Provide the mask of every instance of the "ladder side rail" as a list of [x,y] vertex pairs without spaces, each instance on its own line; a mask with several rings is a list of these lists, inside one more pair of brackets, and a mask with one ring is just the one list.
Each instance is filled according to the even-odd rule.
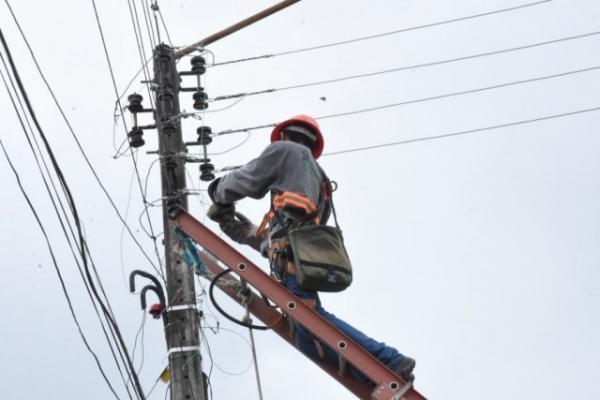
[[[349,338],[342,332],[302,302],[282,285],[278,284],[243,255],[233,248],[185,211],[179,211],[175,218],[180,228],[201,245],[205,250],[219,258],[223,263],[237,272],[240,276],[284,310],[289,316],[297,321],[323,342],[329,346],[368,378],[376,384],[376,388],[371,399],[384,400],[394,399],[396,393],[407,384],[373,356]],[[422,400],[426,398],[412,388],[402,398],[408,400]]]
[[[297,350],[292,337],[290,335],[287,317],[285,317],[273,307],[269,306],[258,296],[252,292],[249,307],[250,313],[266,325],[270,326],[270,329]],[[344,386],[358,398],[364,400],[370,400],[373,388],[369,385],[346,376],[340,375],[337,369],[327,364],[319,362],[311,358],[300,352]],[[230,274],[219,279],[227,285],[215,285],[240,305],[242,305],[241,300],[237,295],[236,290],[227,284],[241,282],[234,275]],[[206,266],[207,270],[216,275],[224,270],[209,256],[200,252],[199,256]]]

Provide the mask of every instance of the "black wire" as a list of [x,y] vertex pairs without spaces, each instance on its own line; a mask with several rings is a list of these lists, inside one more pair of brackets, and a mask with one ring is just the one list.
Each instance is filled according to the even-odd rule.
[[482,17],[497,14],[508,12],[551,2],[553,0],[544,0],[512,7],[486,12],[463,17],[440,21],[432,23],[405,28],[383,33],[360,37],[343,41],[335,42],[276,53],[255,56],[213,64],[213,66],[217,66],[229,64],[256,60],[265,58],[269,58],[294,54],[321,49],[379,38],[396,34],[401,33],[429,28],[442,25],[449,24]]
[[233,322],[239,325],[243,326],[247,328],[259,330],[266,330],[271,329],[267,326],[262,326],[250,324],[239,320],[233,317],[224,311],[216,301],[214,295],[214,287],[219,278],[233,271],[232,269],[228,268],[218,274],[214,276],[209,286],[209,296],[212,302],[215,307],[224,317]]
[[18,185],[26,201],[36,220],[37,224],[43,235],[47,244],[55,270],[58,276],[62,290],[66,300],[72,317],[77,327],[79,333],[88,351],[93,357],[102,376],[116,399],[120,399],[103,369],[97,356],[90,346],[74,311],[74,309],[58,264],[49,238],[39,216],[34,207],[22,184],[19,176],[13,164],[1,139],[0,140],[0,146],[16,178]]
[[214,362],[211,349],[207,339],[206,336],[202,330],[200,330],[201,336],[204,340],[203,343],[205,344],[205,348],[207,349],[211,363],[209,370],[209,374],[207,376],[207,380],[210,391],[210,399],[214,399],[213,393],[212,386],[210,381],[214,365]]
[[38,71],[49,92],[69,130],[88,166],[91,170],[96,180],[119,218],[126,228],[131,237],[137,246],[152,265],[152,262],[143,248],[134,235],[132,230],[121,215],[114,201],[103,184],[82,147],[71,125],[47,80],[43,73],[35,55],[8,1],[9,0],[5,0],[5,2],[30,53]]
[[[473,89],[463,91],[455,92],[415,99],[373,107],[345,112],[326,115],[315,117],[316,120],[320,120],[338,117],[353,115],[412,104],[420,103],[447,98],[468,94],[477,93],[496,89],[529,83],[552,79],[581,73],[594,71],[600,69],[600,65],[591,67],[544,76],[515,81]],[[246,128],[229,130],[213,133],[212,136],[218,136],[228,134],[244,132],[266,128],[274,127],[278,123],[272,123]]]
[[[147,7],[147,0],[139,0],[141,4],[141,6],[148,35],[150,43],[153,48],[156,46],[157,42],[154,32],[152,28],[151,19],[149,15],[149,11]],[[136,8],[136,17],[137,15],[137,6]],[[134,8],[135,6],[135,0],[134,2]]]
[[156,1],[154,1],[155,6],[157,7],[159,16],[164,29],[167,36],[167,38],[169,42],[169,44],[172,44],[173,43],[170,36],[169,31],[167,27],[161,11],[159,7],[158,9],[158,2]]
[[[141,28],[135,5],[135,0],[128,0],[130,15],[136,38],[142,66],[146,65],[145,60],[147,59],[141,32]],[[151,103],[151,108],[155,108],[151,90],[148,84],[150,78],[145,68],[144,73],[149,99]],[[168,191],[172,192],[171,179],[165,175],[166,171],[163,169],[161,172],[165,178],[164,181],[166,183]],[[169,153],[168,146],[164,135],[159,135],[159,140],[161,140],[165,153]],[[141,188],[141,179],[140,181],[140,190]],[[172,171],[173,175],[176,172]],[[138,35],[138,30],[139,32],[139,38]]]
[[467,94],[471,94],[480,92],[529,83],[577,74],[587,72],[594,71],[600,69],[600,65],[592,67],[539,77],[515,81],[479,88],[457,92],[433,96],[401,102],[347,112],[333,114],[322,116],[315,118],[321,120],[335,117],[351,115],[391,108],[406,105],[453,97]]
[[481,132],[521,125],[548,120],[592,112],[600,111],[600,106],[592,108],[557,114],[502,124],[468,130],[432,136],[419,138],[410,139],[394,142],[345,150],[326,153],[322,156],[329,156],[342,154],[361,151],[375,149],[404,144],[426,141]]
[[[109,346],[111,353],[130,398],[132,398],[121,368],[116,356],[113,346],[94,300],[89,286],[84,276],[83,271],[72,244],[71,239],[68,234],[63,219],[64,218],[69,229],[71,236],[76,243],[77,240],[73,228],[67,216],[64,206],[52,179],[51,175],[38,143],[28,119],[25,118],[31,134],[31,138],[24,123],[8,85],[1,71],[0,74],[8,93],[23,131],[33,155],[45,187],[50,199],[68,244],[89,297],[100,323],[101,328]],[[33,138],[46,172],[48,176],[48,180],[45,177],[38,157],[34,149],[31,139]],[[4,58],[0,52],[0,58],[5,69],[8,71]],[[16,96],[23,113],[25,113],[20,97]],[[18,93],[9,74],[10,82],[14,92]],[[122,354],[117,345],[122,362],[125,363]],[[49,180],[54,192],[54,196],[47,181]],[[110,331],[114,341],[117,341],[112,331]],[[62,212],[62,217],[59,211],[59,205]],[[56,196],[56,203],[53,197]]]
[[[93,293],[111,326],[114,330],[125,354],[137,387],[142,398],[144,397],[141,385],[132,364],[119,328],[116,322],[99,295],[90,272],[85,249],[87,247],[77,209],[72,194],[61,169],[55,157],[51,147],[38,121],[34,111],[13,60],[12,55],[5,40],[2,30],[0,28],[0,39],[7,56],[13,74],[29,113],[43,141],[56,173],[67,197],[68,203],[71,209],[78,233],[82,259],[87,278]],[[98,284],[102,289],[102,284],[98,280]]]
[[[78,147],[100,186],[108,198],[117,214],[120,217],[118,210],[112,199],[103,185],[86,155],[58,101],[53,91],[45,77],[29,43],[16,17],[8,0],[4,0],[31,55],[35,65],[69,129]],[[121,368],[116,358],[112,344],[108,336],[103,322],[100,316],[89,287],[73,249],[67,233],[61,219],[61,217],[53,201],[54,207],[66,238],[73,255],[79,271],[95,311],[98,317],[104,334],[123,381],[125,383]],[[78,246],[79,251],[85,251],[89,258],[95,275],[102,293],[107,303],[108,308],[113,319],[114,315],[99,276],[93,258],[84,242],[81,247]],[[74,241],[76,242],[77,240],[67,216],[45,161],[43,157],[41,157],[60,206]],[[126,365],[125,359],[109,320],[107,319],[109,326],[109,330],[114,341],[117,345],[117,350],[124,365]],[[41,151],[33,133],[32,136],[41,155]],[[120,218],[132,235],[133,235],[130,229],[123,219]],[[132,398],[126,383],[125,384],[128,395]],[[33,131],[29,123],[29,119],[26,119],[30,130]],[[63,185],[63,193],[68,196]],[[23,107],[18,96],[17,97],[22,109]],[[11,84],[17,93],[11,78]],[[74,208],[69,204],[72,212]],[[2,62],[8,71],[3,59]],[[49,193],[51,200],[53,196]],[[25,134],[27,137],[27,132],[25,129]],[[35,158],[35,153],[32,148],[33,153]],[[146,254],[140,246],[143,253]]]
[[468,60],[495,55],[517,51],[578,39],[599,35],[600,31],[594,32],[531,44],[471,55],[431,62],[399,67],[367,73],[353,75],[342,77],[299,84],[250,92],[218,96],[212,99],[213,102],[249,96],[259,95],[281,91],[310,87],[334,83],[356,79],[381,75],[390,73],[441,65],[455,62]]
[[138,370],[138,374],[140,372],[143,366],[144,360],[144,334],[146,319],[146,311],[142,309],[142,321],[134,339],[134,346],[132,352],[132,359],[135,360],[135,354],[137,347],[138,339],[141,333],[141,346],[140,344],[142,354],[140,366]]
[[[96,5],[95,0],[92,0],[93,7],[97,24],[100,34],[103,47],[115,93],[119,107],[125,131],[127,135],[127,128],[122,106],[120,100],[118,90],[116,84],[116,80],[108,52]],[[137,162],[133,156],[133,150],[130,145],[129,148],[132,160],[136,174],[139,188],[143,196],[143,192]],[[164,276],[161,269],[157,268],[153,262],[149,260],[153,268],[166,284]],[[158,262],[159,267],[162,267],[161,260],[156,241],[154,241],[154,248]],[[152,232],[153,230],[151,220],[148,213],[147,217]],[[143,198],[145,204],[147,199]],[[129,232],[133,235],[133,233]]]

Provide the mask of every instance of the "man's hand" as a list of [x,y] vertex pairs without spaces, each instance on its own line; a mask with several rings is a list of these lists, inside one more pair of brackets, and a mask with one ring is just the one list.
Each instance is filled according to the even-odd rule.
[[223,232],[234,241],[242,244],[246,244],[258,251],[260,251],[260,246],[262,239],[257,237],[256,234],[257,226],[252,223],[248,218],[241,213],[235,212],[235,217],[224,221],[220,223],[220,227]]
[[210,219],[220,224],[225,222],[234,220],[235,216],[235,208],[234,204],[229,204],[213,203],[208,210],[207,215]]

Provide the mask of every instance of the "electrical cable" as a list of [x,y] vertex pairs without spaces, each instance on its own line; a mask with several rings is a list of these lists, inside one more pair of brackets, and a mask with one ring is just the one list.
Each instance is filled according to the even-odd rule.
[[[238,104],[246,98],[245,94],[244,96],[239,96],[239,98],[237,100],[230,104],[224,107],[217,109],[205,110],[205,113],[214,113],[224,111],[233,107]],[[215,101],[217,100],[212,100]]]
[[[125,272],[124,259],[124,240],[125,228],[122,226],[120,236],[120,266],[123,282],[125,286],[126,290],[129,290],[129,286],[128,279]],[[130,206],[131,204],[132,190],[135,177],[135,172],[132,172],[127,192],[127,199],[125,207],[125,218],[128,218]]]
[[154,4],[155,8],[153,8],[155,15],[157,11],[164,29],[167,36],[168,41],[171,46],[173,42],[171,39],[168,28],[167,27],[161,11],[158,5],[158,1],[156,0],[154,0]]
[[[91,0],[97,24],[101,38],[101,40],[108,65],[114,91],[116,96],[125,130],[127,132],[126,124],[123,113],[123,108],[118,97],[119,95],[116,83],[116,80],[110,59],[99,16],[96,5],[95,0]],[[161,259],[156,241],[154,241],[154,248],[159,265],[159,268],[150,260],[152,267],[158,274],[166,284],[165,277],[162,271]],[[136,174],[140,192],[142,192],[141,177],[140,179],[137,163],[133,154],[133,149],[129,145],[130,152],[132,156],[133,163]],[[146,215],[153,234],[152,223],[149,214]],[[144,203],[147,201],[143,198]]]
[[[507,87],[546,80],[599,70],[600,66],[591,67],[538,77],[514,81],[483,87],[456,92],[447,93],[439,95],[431,96],[399,102],[373,107],[338,113],[315,117],[316,120],[320,120],[338,117],[353,115],[412,104],[420,103],[447,98],[476,93]],[[212,136],[216,136],[274,127],[278,123],[271,123],[262,125],[240,129],[227,130],[219,132],[213,133]]]
[[[259,368],[257,358],[255,343],[253,332],[253,330],[249,328],[249,335],[250,337],[252,354],[253,362],[255,369],[255,376],[257,384],[258,394],[258,396],[259,400],[263,400],[263,397],[261,381],[259,372]],[[252,319],[248,319],[249,322]]]
[[153,385],[150,389],[147,394],[147,399],[151,398],[150,397],[157,385],[160,380],[160,377],[156,379]]
[[[259,400],[263,400],[263,395],[258,363],[255,343],[254,336],[252,328],[248,328],[251,346],[251,350],[258,392],[258,396]],[[249,289],[242,282],[242,305],[245,309],[245,313],[244,317],[242,321],[251,325],[252,321],[250,317],[250,311],[249,307],[251,299],[251,293]]]
[[92,349],[84,333],[75,313],[72,302],[67,290],[66,285],[56,259],[50,240],[41,220],[23,186],[19,176],[9,156],[2,140],[0,138],[0,146],[8,162],[10,167],[14,174],[18,185],[30,209],[33,214],[37,224],[44,237],[53,262],[54,267],[60,282],[61,287],[69,308],[72,317],[77,327],[80,336],[85,346],[94,359],[101,374],[115,398],[119,400],[120,399],[105,372],[96,354]]
[[[116,356],[113,346],[93,298],[90,288],[84,276],[81,264],[80,264],[65,225],[64,218],[71,234],[73,241],[77,241],[73,228],[68,218],[63,204],[53,180],[46,162],[43,156],[37,140],[34,134],[28,118],[26,118],[25,111],[20,98],[16,96],[17,90],[12,79],[9,74],[10,83],[23,113],[34,143],[40,155],[48,180],[44,174],[40,162],[34,148],[29,134],[18,109],[12,94],[9,89],[8,85],[4,76],[0,69],[0,74],[14,108],[17,116],[35,160],[45,187],[60,224],[85,287],[96,314],[99,320],[100,325],[120,375],[126,388],[128,394],[131,400],[131,395],[119,363]],[[5,69],[8,71],[4,58],[0,52],[0,58]],[[114,341],[117,341],[112,331],[110,331]],[[122,362],[125,363],[121,352],[119,352]],[[51,190],[48,182],[49,180],[53,190]],[[59,211],[59,205],[62,212],[62,217]],[[56,201],[53,199],[56,195]],[[77,251],[81,251],[79,247]]]
[[390,73],[441,65],[460,61],[469,60],[523,50],[542,46],[552,44],[599,35],[600,31],[597,31],[588,33],[551,40],[515,47],[475,54],[467,56],[448,59],[406,66],[397,67],[373,72],[351,75],[342,77],[304,83],[276,88],[227,95],[217,96],[209,101],[213,102],[249,96],[259,95],[295,89],[317,86],[356,79],[376,76]]
[[[151,22],[150,14],[147,6],[149,2],[146,0],[139,0],[140,2],[145,24],[149,39],[150,44],[152,48],[156,47],[157,42]],[[137,8],[135,5],[135,0],[133,0],[134,7],[136,12],[136,18],[137,16]]]
[[[231,376],[239,376],[244,374],[248,372],[252,367],[252,359],[244,369],[239,372],[234,372],[228,371],[224,369],[215,361],[213,356],[211,359],[212,363],[216,369],[225,374]],[[219,330],[233,334],[243,340],[250,349],[250,344],[246,338],[239,333],[234,330],[222,327]],[[210,344],[206,335],[205,336],[201,330],[204,340],[203,342],[205,345],[205,347],[209,353],[209,357],[212,354],[210,350]],[[205,327],[210,330],[211,327]],[[201,329],[205,329],[204,327]]]
[[332,114],[318,117],[320,120],[337,117],[357,114],[374,111],[406,105],[425,102],[469,94],[477,93],[507,87],[529,83],[552,79],[582,73],[594,71],[600,69],[600,66],[595,66],[593,67],[585,68],[556,74],[509,82],[485,87],[462,91],[433,96],[385,105],[347,112]]
[[208,292],[211,300],[216,309],[226,318],[232,322],[250,329],[263,330],[268,330],[272,327],[266,326],[254,325],[250,323],[243,322],[233,317],[223,310],[220,306],[216,301],[214,295],[214,287],[219,279],[225,275],[233,271],[232,269],[228,268],[215,275],[211,281]]
[[330,156],[380,148],[424,141],[427,141],[456,136],[464,135],[481,132],[521,125],[554,119],[592,112],[600,111],[600,106],[597,107],[557,114],[518,121],[495,125],[479,128],[444,134],[419,138],[410,139],[388,143],[345,150],[324,153],[323,156]]
[[127,229],[135,244],[150,263],[154,266],[150,258],[136,238],[131,229],[121,215],[115,203],[92,165],[76,135],[72,126],[69,121],[52,89],[43,73],[35,55],[16,17],[8,0],[5,0],[5,2],[33,60],[36,67],[53,100],[66,124],[68,129],[76,143],[78,148],[100,187],[107,198],[113,209],[119,218],[121,222]]
[[422,25],[415,26],[377,34],[365,36],[347,40],[318,45],[281,52],[249,57],[214,64],[211,66],[218,66],[255,60],[274,57],[294,54],[316,50],[374,39],[401,33],[429,28],[468,20],[522,9],[539,5],[553,1],[551,0],[543,0],[512,7],[500,9],[482,13],[475,14],[463,17],[455,18]]
[[[134,29],[135,34],[138,45],[138,50],[140,54],[140,60],[143,66],[144,64],[144,60],[147,59],[141,32],[141,28],[135,5],[135,0],[128,0],[130,15]],[[148,83],[150,82],[149,73],[144,69],[145,80],[152,109],[156,109],[153,98],[153,94]],[[173,192],[173,188],[171,186],[171,180],[173,180],[166,176],[166,172],[163,168],[162,172],[165,179],[162,181],[166,184],[168,192]],[[164,135],[159,135],[159,141],[162,141],[162,146],[164,153],[169,153],[169,147]],[[152,225],[148,214],[148,221],[152,232],[153,230]],[[131,3],[133,3],[133,8],[132,10]],[[173,174],[174,174],[174,171],[169,171]],[[160,125],[158,121],[156,125]],[[141,188],[141,180],[140,182],[140,190]]]
[[144,360],[144,332],[146,320],[146,314],[145,310],[142,310],[142,321],[134,339],[134,346],[132,352],[132,358],[135,362],[135,354],[137,347],[138,339],[141,334],[141,340],[140,345],[142,354],[141,359],[140,365],[138,368],[137,373],[139,374],[143,366]]
[[[8,92],[9,96],[14,108],[35,160],[43,182],[57,216],[68,245],[86,289],[100,323],[101,328],[119,372],[125,386],[128,394],[131,400],[131,395],[127,387],[127,384],[122,372],[121,368],[117,360],[115,352],[95,303],[87,282],[84,277],[82,269],[63,221],[64,218],[74,241],[76,241],[75,234],[66,214],[63,203],[60,198],[49,171],[45,160],[41,155],[41,151],[35,137],[32,133],[33,142],[34,141],[45,169],[48,179],[44,175],[38,157],[33,148],[31,140],[15,102],[13,96],[8,87],[4,74],[0,71],[1,78]],[[29,120],[25,118],[29,127],[30,131],[32,131]],[[54,194],[48,185],[48,181],[50,181]],[[62,212],[62,218],[58,209],[57,202]],[[23,107],[19,98],[17,97],[20,106]],[[15,90],[14,85],[11,77],[11,84]],[[2,63],[6,67],[3,56]],[[53,199],[56,195],[56,201]],[[113,334],[113,341],[115,339]]]
[[201,328],[200,333],[202,342],[207,350],[209,355],[209,358],[211,362],[208,375],[207,374],[206,378],[210,392],[210,400],[214,399],[214,397],[211,383],[210,381],[213,369],[213,367],[215,364],[212,356],[212,352],[202,329]]
[[[110,310],[110,305],[106,296],[96,269],[90,254],[89,255],[89,250],[85,244],[85,243],[82,239],[82,253],[84,264],[86,268],[86,272],[88,275],[88,279],[89,279],[93,289],[94,293],[97,297],[100,304],[111,327],[111,334],[113,334],[113,330],[119,340],[119,343],[124,344],[118,328],[115,321],[114,320],[114,315],[112,314],[112,310]],[[87,261],[85,257],[85,253],[86,251],[92,262],[93,269],[99,284],[99,286],[102,292],[105,297],[110,313],[107,313],[107,311],[104,305],[100,299],[99,298],[97,293],[96,292],[91,279],[91,276],[89,276],[89,272],[87,269]],[[41,71],[41,69],[39,65],[35,59],[35,57],[32,50],[27,41],[22,30],[21,30],[15,15],[12,13],[12,9],[10,8],[10,4],[6,2],[10,9],[13,16],[13,18],[17,24],[22,35],[36,64],[37,67],[48,88],[51,92],[55,101],[61,112],[74,137],[76,137],[75,136],[72,129],[61,108],[57,101]],[[78,231],[80,228],[78,218],[76,214],[76,210],[74,209],[74,205],[71,200],[70,201],[70,203],[71,209],[74,214],[74,216],[78,225]],[[86,161],[88,161],[88,164],[93,171],[95,175],[99,182],[100,184],[100,182],[92,167],[84,153],[78,141],[76,139],[78,145],[79,145],[80,149],[86,158]],[[66,196],[70,199],[70,191],[68,191],[68,188],[64,188],[67,189]],[[37,126],[37,122],[34,115],[32,115],[36,124]],[[122,357],[121,349],[118,347],[119,352]],[[103,186],[103,189],[107,195],[109,195],[108,194]],[[43,133],[40,129],[40,133],[43,137]],[[95,4],[94,2],[94,9],[96,12]],[[48,145],[46,141],[45,143],[48,148]],[[63,187],[67,184],[65,183],[64,182]],[[17,75],[17,79],[20,80],[18,76]],[[160,263],[160,257],[158,257],[159,261]],[[116,211],[116,206],[113,205],[115,208]],[[11,62],[11,67],[12,65],[12,60]],[[126,353],[126,348],[124,350]],[[24,99],[27,101],[27,98]],[[53,158],[52,153],[51,156]],[[25,93],[24,96],[26,96]],[[62,175],[62,173],[59,174]],[[61,178],[61,176],[58,177]],[[96,15],[97,17],[97,12]],[[10,53],[9,56],[10,58]],[[14,65],[13,68],[14,70]],[[61,182],[62,184],[62,179]],[[81,232],[80,235],[81,237]]]
[[[12,73],[15,79],[21,95],[34,124],[42,139],[57,176],[65,192],[78,233],[82,260],[87,279],[89,283],[93,293],[109,323],[109,325],[116,335],[119,343],[126,356],[127,361],[132,375],[136,384],[135,387],[139,395],[143,398],[143,392],[137,376],[134,370],[125,344],[119,328],[111,312],[101,298],[97,290],[89,269],[86,251],[87,246],[76,206],[72,194],[61,169],[56,159],[44,132],[39,123],[36,116],[13,60],[12,55],[4,37],[2,30],[0,28],[0,40],[5,51],[11,68]],[[101,289],[108,304],[108,299],[107,299],[94,266],[94,270],[98,280],[98,285]]]
[[246,132],[247,134],[243,141],[225,150],[218,152],[213,152],[207,154],[210,156],[218,156],[226,154],[232,151],[237,149],[247,143],[251,136],[251,132]]

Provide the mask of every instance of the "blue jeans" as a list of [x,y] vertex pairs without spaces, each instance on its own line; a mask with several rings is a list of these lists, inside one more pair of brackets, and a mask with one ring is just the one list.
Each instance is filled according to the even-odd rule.
[[[294,274],[288,274],[284,282],[285,286],[293,293],[301,299],[311,299],[316,301],[316,311],[327,320],[388,367],[392,368],[398,364],[404,359],[404,355],[394,348],[373,339],[334,315],[326,311],[322,306],[317,292],[304,290],[300,287]],[[295,327],[295,335],[294,339],[296,347],[311,358],[317,361],[324,362],[338,369],[338,357],[337,353],[324,343],[320,343],[323,350],[323,357],[320,356],[315,342],[315,337],[305,328],[296,322]],[[366,381],[365,377],[353,368],[349,368],[352,376],[362,381]]]

